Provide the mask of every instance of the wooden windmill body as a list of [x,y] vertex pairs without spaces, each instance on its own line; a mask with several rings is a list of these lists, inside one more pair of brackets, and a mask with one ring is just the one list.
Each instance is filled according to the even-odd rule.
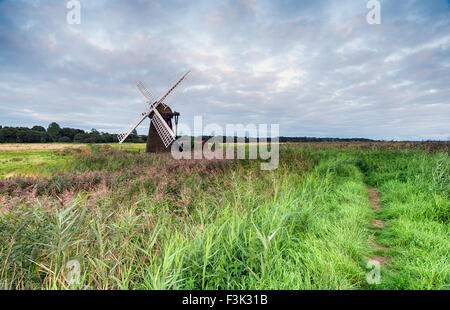
[[[164,143],[159,135],[153,122],[150,122],[149,130],[147,138],[146,147],[146,152],[169,152],[171,148],[169,147],[165,147]],[[157,109],[161,115],[164,120],[173,132],[173,124],[172,119],[176,118],[175,119],[175,126],[179,117],[180,113],[178,112],[172,112],[169,106],[165,105],[165,106],[160,105]],[[150,120],[152,119],[153,113],[149,115]]]

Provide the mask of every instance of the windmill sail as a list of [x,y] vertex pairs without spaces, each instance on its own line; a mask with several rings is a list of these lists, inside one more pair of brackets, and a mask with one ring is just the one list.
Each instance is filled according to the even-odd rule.
[[154,101],[153,98],[154,98],[150,92],[142,81],[137,81],[139,82],[134,83],[134,85],[140,94],[148,104],[154,103],[152,102]]
[[150,113],[151,112],[145,112],[147,113],[142,113],[142,114],[133,124],[123,131],[123,133],[119,133],[118,136],[119,144],[120,144],[130,135],[133,130],[137,128],[142,121],[146,118],[147,118]]
[[156,105],[157,105],[163,101],[179,84],[187,75],[191,71],[188,71],[180,77],[164,94],[160,97],[156,103]]

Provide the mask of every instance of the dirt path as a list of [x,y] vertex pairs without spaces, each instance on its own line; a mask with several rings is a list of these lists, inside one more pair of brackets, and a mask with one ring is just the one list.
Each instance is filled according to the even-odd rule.
[[[384,253],[388,251],[387,247],[377,244],[375,240],[375,234],[383,229],[385,225],[384,221],[378,219],[374,219],[371,223],[372,228],[370,229],[372,233],[369,237],[369,241],[370,245],[375,252],[379,252]],[[376,189],[374,188],[368,188],[369,198],[370,205],[372,210],[377,211],[381,210],[381,206],[379,204],[380,199]],[[376,255],[368,258],[370,260],[379,261],[380,266],[384,266],[390,261],[390,257],[385,255]]]

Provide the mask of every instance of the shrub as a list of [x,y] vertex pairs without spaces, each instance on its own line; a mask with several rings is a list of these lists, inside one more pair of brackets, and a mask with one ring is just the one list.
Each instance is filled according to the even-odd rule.
[[72,142],[70,138],[65,136],[60,138],[59,137],[58,142],[63,143],[68,143]]

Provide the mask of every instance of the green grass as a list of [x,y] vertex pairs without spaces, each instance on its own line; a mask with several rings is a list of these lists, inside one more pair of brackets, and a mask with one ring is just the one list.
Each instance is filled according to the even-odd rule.
[[137,151],[145,151],[146,144],[144,143],[124,143],[120,144],[116,143],[112,143],[110,144],[106,144],[112,147],[124,150]]
[[49,175],[53,172],[61,169],[68,160],[71,160],[68,157],[59,155],[53,151],[37,151],[6,151],[0,152],[0,178],[21,175]]
[[[259,161],[240,160],[219,162],[197,161],[180,162],[163,155],[141,153],[145,145],[131,145],[121,149],[115,145],[109,148],[93,146],[81,151],[54,151],[53,156],[67,158],[61,171],[74,178],[58,185],[58,192],[50,190],[39,196],[28,195],[27,186],[21,191],[0,194],[0,231],[0,282],[9,288],[54,289],[68,289],[66,262],[77,259],[81,266],[80,283],[71,288],[109,289],[446,289],[449,284],[448,153],[431,154],[420,151],[314,149],[292,146],[281,146],[279,169],[271,171],[259,171]],[[393,260],[382,272],[382,284],[373,286],[366,283],[367,259],[377,253],[369,245],[370,221],[376,217],[386,220],[386,228],[376,236],[376,241],[389,247],[388,254]],[[375,212],[369,208],[367,185],[379,188],[383,210]],[[77,191],[94,171],[103,183]],[[66,180],[63,175],[57,180]]]
[[[39,150],[39,146],[30,150],[25,151],[21,150],[13,151],[2,151],[0,148],[0,178],[19,176],[35,176],[39,175],[44,176],[50,176],[59,171],[66,171],[70,169],[73,162],[73,152],[61,150],[49,150],[45,149]],[[124,143],[122,144],[113,143],[105,145],[121,150],[139,152],[145,150],[145,144],[139,143]],[[87,149],[92,146],[86,145]],[[47,144],[41,144],[43,146],[47,146]],[[39,145],[39,144],[35,144],[32,146]]]

